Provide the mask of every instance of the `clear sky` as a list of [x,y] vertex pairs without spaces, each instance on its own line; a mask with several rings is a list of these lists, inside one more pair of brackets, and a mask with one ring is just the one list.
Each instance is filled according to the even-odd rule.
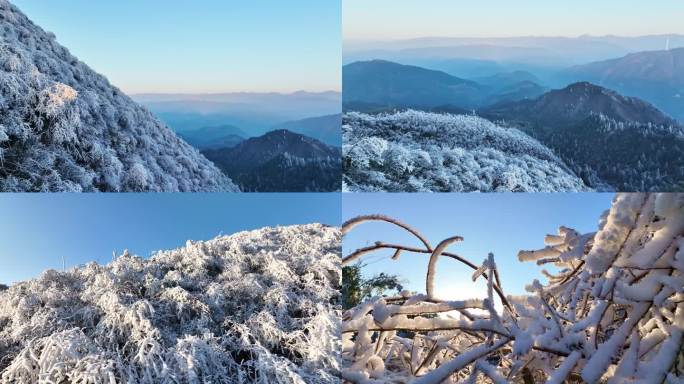
[[678,0],[645,1],[641,0],[580,0],[566,1],[552,0],[496,0],[476,1],[454,0],[343,0],[343,31],[345,40],[378,40],[434,36],[469,37],[501,37],[534,35],[557,36],[578,36],[583,34],[602,35],[610,34],[628,36],[671,33],[684,33],[684,1]]
[[59,42],[92,68],[108,77],[112,83],[128,93],[193,93],[247,91],[273,91],[277,92],[339,90],[341,86],[341,5],[339,0],[259,0],[255,1],[211,0],[186,1],[182,0],[123,0],[109,1],[75,0],[50,1],[40,0],[10,0],[43,29],[56,33]]
[[312,223],[316,222],[340,226],[340,194],[266,194],[172,194],[156,193],[152,194],[1,194],[0,200],[0,283],[6,284],[35,277],[48,268],[61,269],[61,257],[66,257],[67,267],[93,261],[104,263],[111,261],[113,250],[120,254],[124,249],[141,256],[150,256],[153,251],[171,249],[185,245],[186,240],[209,240],[219,235],[269,226]]
[[[450,246],[448,250],[465,257],[479,266],[490,251],[494,254],[506,294],[525,294],[524,287],[536,278],[543,280],[540,267],[533,263],[520,263],[517,259],[518,250],[533,250],[543,248],[544,235],[550,233],[555,234],[559,226],[564,225],[584,233],[596,231],[600,214],[609,207],[614,194],[589,193],[571,194],[560,193],[546,194],[525,193],[521,194],[500,193],[472,194],[343,194],[343,221],[359,215],[380,213],[393,217],[410,225],[423,234],[434,247],[443,239],[456,235],[464,236],[464,241]],[[397,261],[390,260],[391,251],[361,259],[369,265],[364,269],[367,276],[382,272],[399,275],[408,283],[405,288],[424,293],[428,255],[406,253]],[[486,296],[486,287],[482,281],[478,284],[473,284],[471,278],[473,270],[451,259],[443,258],[438,263],[435,286],[437,295],[445,299],[460,299]],[[357,227],[345,237],[343,244],[343,254],[379,241],[418,246],[419,242],[394,226],[382,223],[367,223]]]

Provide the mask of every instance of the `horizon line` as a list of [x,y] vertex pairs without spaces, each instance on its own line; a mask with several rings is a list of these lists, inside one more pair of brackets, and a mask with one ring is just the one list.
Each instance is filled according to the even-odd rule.
[[362,38],[356,37],[346,38],[342,38],[343,43],[347,41],[361,42],[402,41],[428,39],[503,39],[526,38],[560,38],[575,39],[584,37],[603,38],[613,37],[614,38],[633,38],[656,37],[662,37],[675,36],[684,37],[684,32],[679,33],[676,32],[672,33],[662,33],[648,34],[630,35],[608,34],[595,34],[586,33],[578,35],[520,35],[500,36],[502,35],[490,36],[442,35],[423,35],[411,37],[380,37]]
[[282,91],[234,91],[212,92],[134,92],[130,93],[123,91],[129,96],[154,95],[204,95],[208,96],[217,95],[233,95],[248,94],[252,95],[256,94],[263,95],[293,95],[306,93],[307,94],[326,94],[331,93],[342,94],[341,90],[328,89],[328,90],[315,91],[307,90],[299,90],[286,92]]

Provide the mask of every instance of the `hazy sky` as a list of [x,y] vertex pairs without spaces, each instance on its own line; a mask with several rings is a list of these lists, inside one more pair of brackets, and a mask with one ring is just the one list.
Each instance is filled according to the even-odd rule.
[[[388,215],[409,224],[419,231],[435,246],[443,239],[456,235],[464,236],[464,241],[450,246],[447,250],[465,257],[479,266],[489,253],[493,251],[506,294],[523,294],[525,285],[536,279],[544,280],[536,263],[520,263],[517,259],[518,250],[533,250],[543,248],[544,234],[555,233],[560,225],[574,228],[583,233],[596,231],[601,212],[609,208],[613,194],[591,193],[506,193],[460,194],[442,194],[343,194],[343,221],[359,215],[378,213]],[[399,275],[408,281],[407,289],[424,293],[428,255],[406,253],[397,261],[390,260],[391,252],[383,252],[362,260],[369,264],[365,270],[368,276],[383,272]],[[473,270],[449,258],[441,258],[438,264],[435,286],[439,297],[447,299],[460,299],[486,296],[486,287],[482,281],[478,284],[473,284],[471,278]],[[382,223],[368,223],[358,227],[345,237],[343,245],[344,254],[377,241],[419,246],[419,242],[394,226]]]
[[35,277],[47,268],[60,269],[63,256],[68,267],[91,261],[106,263],[112,260],[112,250],[120,254],[124,249],[141,256],[149,256],[153,251],[171,249],[185,245],[186,240],[209,240],[219,235],[270,226],[319,222],[331,225],[340,225],[340,194],[205,194],[175,194],[154,193],[150,194],[1,194],[0,200],[0,283],[6,284]]
[[341,86],[341,30],[340,25],[341,9],[340,0],[265,0],[251,1],[201,0],[195,1],[173,0],[123,0],[109,1],[77,0],[48,1],[42,0],[12,0],[27,16],[44,29],[55,33],[59,42],[92,68],[108,77],[112,83],[128,93],[157,92],[180,92],[189,93],[242,91],[270,91],[289,92],[299,90],[339,90]]
[[578,36],[584,34],[603,35],[610,34],[627,36],[670,33],[684,33],[684,1],[678,0],[645,1],[641,0],[581,0],[565,1],[551,0],[496,0],[476,1],[454,0],[343,0],[343,33],[345,39],[396,39],[431,36],[470,37],[499,37],[537,35],[556,36]]

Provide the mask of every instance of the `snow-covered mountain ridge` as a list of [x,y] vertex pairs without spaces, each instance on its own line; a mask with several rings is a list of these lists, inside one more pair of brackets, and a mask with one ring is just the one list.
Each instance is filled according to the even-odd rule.
[[0,291],[0,383],[64,382],[78,383],[338,383],[339,313],[337,304],[341,278],[339,229],[319,224],[310,224],[247,231],[202,242],[188,242],[184,248],[160,252],[148,259],[131,256],[126,252],[108,265],[89,264],[63,272],[48,270],[39,278],[14,284],[8,290]]
[[401,112],[373,115],[351,112],[343,115],[343,147],[344,189],[350,191],[428,191],[443,192],[466,191],[580,191],[588,189],[579,178],[549,149],[517,129],[501,127],[476,116],[440,114],[409,110]]
[[32,23],[21,11],[6,0],[0,0],[0,191],[238,191],[237,187],[221,172],[197,151],[180,139],[151,113],[110,84],[105,77],[93,71],[57,42],[55,36]]

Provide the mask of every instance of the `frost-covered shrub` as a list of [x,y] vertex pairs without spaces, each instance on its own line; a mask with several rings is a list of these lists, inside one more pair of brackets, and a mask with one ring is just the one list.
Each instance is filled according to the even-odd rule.
[[[566,227],[560,227],[557,234],[545,236],[546,248],[534,251],[520,251],[519,260],[553,265],[553,271],[544,271],[545,283],[535,280],[525,288],[531,293],[523,296],[506,295],[492,254],[479,266],[445,249],[462,238],[457,236],[446,239],[434,247],[417,230],[390,218],[375,215],[352,219],[342,226],[343,235],[365,221],[385,221],[407,230],[423,244],[423,249],[379,242],[343,257],[343,266],[373,251],[387,249],[393,250],[396,261],[404,251],[429,255],[425,294],[403,293],[396,297],[376,297],[343,313],[343,377],[353,383],[558,383],[680,383],[684,381],[684,194],[618,194],[609,210],[601,217],[598,232],[583,234]],[[483,277],[487,283],[487,298],[446,302],[434,294],[437,259],[444,256],[473,270],[473,281]]]
[[243,232],[204,242],[188,242],[184,248],[160,252],[147,260],[125,253],[107,265],[90,264],[64,272],[46,271],[40,278],[14,284],[6,290],[0,290],[0,383],[16,384],[45,382],[66,383],[339,383],[339,331],[340,237],[339,229],[315,224]]
[[473,116],[435,114],[410,110],[402,112],[374,116],[351,112],[343,116],[343,131],[344,186],[347,191],[580,191],[587,189],[581,180],[550,150],[517,129],[500,127],[484,119]]
[[[43,31],[6,0],[0,0],[0,123],[5,127],[2,131],[6,139],[0,139],[0,191],[238,191],[237,187],[220,171],[197,151],[181,140],[146,109],[138,105],[109,83],[106,78],[94,72],[56,42],[54,35]],[[140,164],[150,173],[146,183],[139,183],[140,177],[132,181],[132,176],[140,176]],[[90,155],[88,150],[96,146],[102,147],[98,154]]]

